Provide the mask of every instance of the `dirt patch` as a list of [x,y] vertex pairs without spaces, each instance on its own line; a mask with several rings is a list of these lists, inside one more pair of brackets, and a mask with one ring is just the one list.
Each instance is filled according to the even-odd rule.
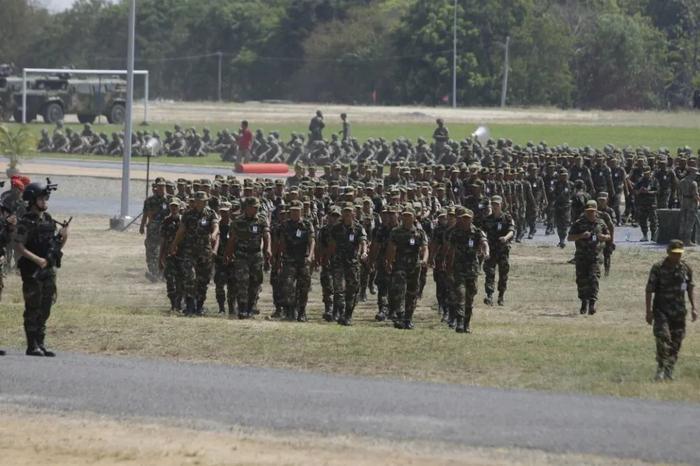
[[5,405],[0,408],[0,448],[3,464],[12,465],[174,465],[351,465],[355,466],[376,465],[458,465],[633,464],[628,461],[588,456],[554,455],[532,450],[451,449],[440,446],[400,442],[389,443],[349,437],[322,437],[303,434],[296,435],[235,430],[224,432],[198,430],[143,421],[117,421],[90,415],[63,415],[37,412]]

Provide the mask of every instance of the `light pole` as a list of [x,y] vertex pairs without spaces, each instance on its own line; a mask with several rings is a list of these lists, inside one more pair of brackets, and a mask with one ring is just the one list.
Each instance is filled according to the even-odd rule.
[[508,85],[509,65],[509,52],[510,36],[507,36],[505,44],[504,67],[504,72],[502,85],[501,102],[501,108],[505,108],[506,104],[507,92]]
[[457,10],[458,0],[454,0],[453,25],[453,71],[452,94],[452,104],[453,108],[457,108]]
[[130,0],[128,31],[127,70],[127,91],[126,104],[125,127],[124,146],[122,170],[122,185],[120,218],[125,225],[129,218],[129,200],[130,178],[130,164],[132,145],[132,116],[133,100],[134,68],[134,49],[136,0]]

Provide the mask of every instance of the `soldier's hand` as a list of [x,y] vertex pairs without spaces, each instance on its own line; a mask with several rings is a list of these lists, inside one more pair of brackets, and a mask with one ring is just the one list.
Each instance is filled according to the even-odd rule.
[[698,319],[698,313],[695,308],[692,308],[691,313],[691,321],[694,322]]
[[143,235],[145,233],[145,229],[144,225],[140,225],[139,230],[139,234]]
[[581,234],[582,239],[588,239],[592,237],[591,232],[587,231],[585,231],[585,232]]
[[648,310],[646,313],[646,321],[650,326],[653,322],[653,314],[651,310]]
[[14,214],[13,214],[6,218],[7,223],[11,225],[16,225],[17,223],[17,216]]
[[48,267],[48,261],[44,258],[39,258],[36,265],[40,267],[40,269],[44,269]]
[[506,237],[500,237],[499,240],[499,242],[503,244],[507,243],[507,241]]
[[171,256],[175,256],[177,253],[177,248],[174,244],[170,249],[169,254]]

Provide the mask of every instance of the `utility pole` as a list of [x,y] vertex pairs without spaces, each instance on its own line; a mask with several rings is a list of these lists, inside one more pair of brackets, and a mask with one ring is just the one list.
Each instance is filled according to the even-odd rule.
[[122,175],[121,209],[120,218],[125,225],[129,217],[129,200],[130,178],[130,164],[132,144],[132,120],[133,98],[134,72],[134,50],[135,22],[136,0],[130,0],[128,30],[127,67],[127,94],[126,101],[125,130]]
[[218,58],[218,101],[222,101],[222,63],[223,53],[220,51],[217,52]]
[[501,98],[501,108],[505,108],[506,104],[508,83],[509,67],[509,50],[510,36],[506,36],[505,49],[504,63],[503,78]]
[[453,25],[453,71],[452,94],[452,104],[453,108],[457,108],[457,12],[458,0],[454,0]]

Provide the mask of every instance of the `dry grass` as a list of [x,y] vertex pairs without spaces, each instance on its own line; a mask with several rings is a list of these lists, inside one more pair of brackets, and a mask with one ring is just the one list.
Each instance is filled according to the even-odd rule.
[[[59,299],[49,324],[49,341],[60,350],[119,355],[133,355],[273,367],[492,386],[581,392],[660,399],[700,401],[700,343],[697,338],[697,324],[690,325],[677,370],[677,381],[658,385],[650,381],[655,367],[652,331],[644,322],[644,286],[649,267],[662,254],[638,249],[617,249],[612,277],[602,281],[599,313],[593,317],[579,317],[573,266],[566,264],[572,249],[524,245],[515,248],[506,308],[480,306],[483,291],[478,295],[472,335],[459,335],[440,324],[431,297],[435,289],[431,279],[417,314],[416,329],[409,333],[372,320],[376,309],[370,302],[360,305],[354,327],[344,328],[321,321],[320,285],[315,280],[309,307],[311,320],[307,325],[263,320],[239,321],[216,317],[190,319],[168,315],[163,284],[149,284],[144,278],[143,242],[136,233],[107,232],[107,218],[81,217],[74,220],[74,230],[59,277]],[[10,276],[7,281],[0,322],[0,342],[18,348],[22,346],[19,276]],[[260,304],[262,316],[270,314],[270,288],[266,282]],[[699,255],[690,252],[687,258],[692,265]]]

